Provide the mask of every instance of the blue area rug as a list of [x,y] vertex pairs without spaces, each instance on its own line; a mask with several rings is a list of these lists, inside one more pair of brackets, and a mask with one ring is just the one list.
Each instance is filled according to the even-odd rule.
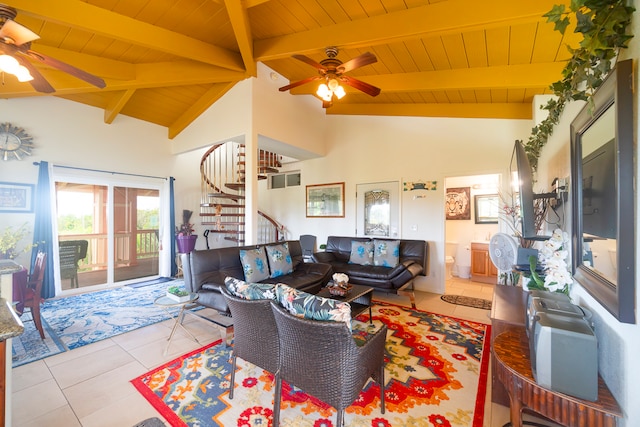
[[46,340],[42,341],[28,313],[24,314],[22,319],[25,324],[25,332],[13,340],[13,368],[65,351],[70,350],[165,320],[170,317],[165,310],[153,304],[154,300],[164,294],[169,286],[183,286],[184,281],[180,279],[161,282],[138,287],[125,286],[118,288],[55,299],[46,300],[42,306],[41,313]]

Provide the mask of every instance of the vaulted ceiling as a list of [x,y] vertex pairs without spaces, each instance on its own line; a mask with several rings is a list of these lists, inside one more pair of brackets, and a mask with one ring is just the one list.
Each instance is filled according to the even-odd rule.
[[[256,75],[256,63],[260,61],[292,82],[318,75],[315,68],[291,57],[300,53],[318,62],[324,59],[326,46],[338,46],[338,58],[344,62],[370,51],[379,61],[345,73],[381,89],[380,95],[372,97],[347,86],[347,95],[325,110],[327,114],[494,118],[530,118],[533,95],[549,93],[548,85],[558,80],[569,54],[564,44],[577,45],[577,37],[569,32],[564,38],[541,16],[554,6],[567,0],[139,0],[0,0],[17,11],[16,21],[41,36],[32,43],[31,50],[59,59],[105,79],[106,88],[100,89],[37,61],[31,61],[55,89],[53,94],[38,93],[29,83],[19,83],[13,75],[3,75],[0,98],[55,96],[103,109],[105,123],[112,123],[118,115],[125,115],[166,127],[171,139],[240,81]],[[291,96],[314,94],[318,81],[292,88]]]

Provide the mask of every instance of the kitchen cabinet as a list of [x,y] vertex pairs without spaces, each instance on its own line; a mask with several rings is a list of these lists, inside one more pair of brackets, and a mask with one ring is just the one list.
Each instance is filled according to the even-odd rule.
[[493,284],[497,283],[498,270],[497,269],[491,260],[489,254],[489,243],[483,243],[471,242],[471,280],[476,282],[489,283]]

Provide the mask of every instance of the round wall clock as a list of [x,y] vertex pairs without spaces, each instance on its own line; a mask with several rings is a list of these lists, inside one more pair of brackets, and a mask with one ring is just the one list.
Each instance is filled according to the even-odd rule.
[[10,123],[4,123],[0,124],[0,156],[4,161],[16,159],[21,160],[26,155],[31,155],[31,151],[33,147],[33,138],[25,132],[25,130]]

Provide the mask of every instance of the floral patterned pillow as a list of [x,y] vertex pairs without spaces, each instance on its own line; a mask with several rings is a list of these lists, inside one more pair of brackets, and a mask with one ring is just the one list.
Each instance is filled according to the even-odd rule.
[[250,283],[231,277],[225,277],[225,285],[231,294],[243,299],[252,300],[268,299],[275,300],[275,284]]
[[375,266],[394,267],[398,265],[399,261],[399,251],[400,241],[396,240],[392,241],[388,240],[376,240],[374,242],[374,258],[373,262]]
[[288,243],[285,242],[281,244],[266,246],[266,250],[268,258],[271,273],[270,277],[273,278],[288,274],[293,272],[293,265],[291,256],[289,250]]
[[352,264],[357,264],[366,266],[373,265],[374,251],[373,241],[352,241],[351,248],[349,263]]
[[292,314],[306,319],[341,322],[346,322],[348,327],[351,327],[351,307],[348,303],[326,298],[316,296],[296,289],[284,284],[277,284],[275,288],[276,300],[279,304]]
[[255,249],[242,249],[239,251],[240,255],[240,259],[242,264],[246,282],[257,282],[269,278],[270,274],[264,249],[262,246]]

